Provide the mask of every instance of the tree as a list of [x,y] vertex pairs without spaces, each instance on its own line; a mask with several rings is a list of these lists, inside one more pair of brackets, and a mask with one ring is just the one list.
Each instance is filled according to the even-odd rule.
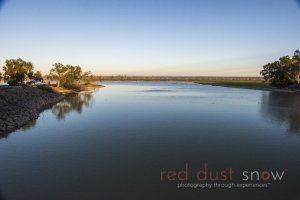
[[288,85],[291,81],[290,76],[290,71],[288,67],[286,67],[287,62],[289,62],[289,57],[283,57],[279,59],[281,60],[280,61],[276,61],[272,63],[269,63],[263,66],[263,70],[260,72],[263,76],[265,80],[271,82],[271,85],[283,87]]
[[36,81],[43,81],[43,77],[40,71],[38,71],[34,73],[31,78],[32,79]]
[[0,82],[3,78],[2,73],[0,71]]
[[82,76],[82,81],[86,83],[84,84],[90,84],[91,83],[93,79],[93,75],[92,75],[91,71],[86,71],[88,72],[84,72]]
[[55,67],[50,70],[49,78],[52,80],[56,80],[57,81],[57,85],[58,87],[62,86],[64,87],[73,85],[78,81],[81,79],[81,75],[82,71],[80,66],[64,65],[60,63],[55,63],[53,66]]
[[66,65],[67,71],[67,73],[65,75],[65,81],[64,85],[66,86],[70,86],[75,84],[75,83],[80,81],[82,72],[81,67],[79,66]]
[[67,73],[67,69],[63,64],[59,63],[57,63],[53,64],[54,68],[51,69],[50,72],[49,76],[51,80],[53,80],[57,81],[57,87],[60,87],[60,83],[64,81],[65,77],[64,78],[66,71]]
[[279,59],[279,60],[272,63],[269,63],[263,66],[263,70],[260,73],[264,78],[267,81],[271,82],[271,86],[272,85],[280,87],[285,87],[292,84],[297,83],[299,86],[300,80],[300,54],[299,50],[296,50],[293,57],[291,58],[288,56],[284,56],[280,58]]
[[33,64],[30,62],[25,61],[20,58],[18,59],[14,59],[6,60],[6,64],[7,65],[3,66],[4,76],[5,81],[7,81],[9,85],[16,85],[23,84],[26,77],[30,76],[33,72],[33,68],[34,68]]
[[300,52],[298,48],[294,53],[294,55],[292,59],[292,70],[293,76],[298,85],[300,84]]

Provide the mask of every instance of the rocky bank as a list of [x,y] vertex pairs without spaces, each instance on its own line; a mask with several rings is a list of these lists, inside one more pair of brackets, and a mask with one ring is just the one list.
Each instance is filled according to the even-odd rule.
[[26,86],[21,87],[12,87],[0,88],[0,134],[5,134],[10,132],[26,124],[32,120],[38,118],[40,111],[62,100],[65,96],[57,92],[54,92],[43,90],[37,88]]

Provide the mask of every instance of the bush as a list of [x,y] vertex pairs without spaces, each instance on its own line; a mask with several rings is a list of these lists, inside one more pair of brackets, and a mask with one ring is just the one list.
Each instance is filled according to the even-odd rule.
[[36,88],[49,92],[54,92],[54,91],[50,86],[46,85],[37,85]]
[[65,84],[64,87],[65,88],[67,89],[80,91],[81,89],[80,85],[74,84]]

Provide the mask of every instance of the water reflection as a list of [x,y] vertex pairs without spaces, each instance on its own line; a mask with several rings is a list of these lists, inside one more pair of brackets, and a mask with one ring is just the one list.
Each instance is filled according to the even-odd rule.
[[[31,121],[26,124],[20,128],[20,130],[25,131],[29,130],[36,126],[36,124],[37,120],[35,119]],[[12,130],[11,132],[1,133],[0,134],[0,139],[4,139],[5,138],[7,139],[10,134],[14,132]],[[1,197],[1,194],[0,196]],[[0,199],[1,200],[1,198]]]
[[[300,137],[288,137],[282,133],[281,123],[298,125],[298,120],[294,116],[300,106],[297,94],[279,93],[197,85],[185,83],[176,85],[168,83],[128,83],[123,84],[112,83],[98,93],[71,96],[41,114],[35,127],[15,136],[0,144],[0,188],[4,197],[8,200],[27,199],[54,199],[58,197],[62,199],[95,199],[103,197],[134,199],[200,199],[249,199],[284,199],[295,200],[299,194]],[[188,188],[179,190],[175,182],[160,182],[160,170],[165,169],[170,170],[182,169],[185,162],[190,162],[191,182],[193,182],[192,174],[207,162],[213,171],[233,167],[237,170],[275,170],[288,169],[287,177],[284,181],[272,184],[272,188],[262,189],[223,189],[203,190]],[[156,89],[155,93],[140,92]],[[236,173],[238,182],[241,178],[240,173]],[[121,188],[117,194],[113,188]],[[57,116],[67,120],[58,121]],[[93,106],[97,111],[85,107]],[[160,92],[164,90],[173,90],[171,92]],[[270,119],[275,123],[269,123]]]
[[21,130],[26,131],[31,129],[36,126],[37,120],[38,119],[35,119],[29,122],[23,126],[22,125]]
[[0,190],[0,200],[5,200],[5,199],[2,194],[1,189]]
[[[7,138],[10,133],[0,133],[0,139]],[[0,200],[1,200],[1,199],[0,198]]]
[[[52,109],[52,113],[56,116],[57,119],[61,120],[65,119],[66,116],[72,112],[75,111],[80,114],[82,111],[84,107],[90,107],[92,106],[94,102],[92,92],[83,92],[81,93],[69,95],[62,101],[58,103],[51,108]],[[28,131],[35,127],[37,123],[37,119],[34,119],[26,124],[19,129],[22,131]],[[9,134],[13,133],[14,132],[9,132],[7,133],[1,133],[0,135],[0,139],[7,138],[8,138]]]
[[269,118],[276,123],[285,124],[288,126],[287,132],[300,135],[300,95],[298,94],[290,93],[272,92],[268,92],[270,93],[263,93],[262,97],[261,112],[262,115]]
[[58,103],[52,107],[52,113],[58,118],[56,119],[63,120],[69,114],[74,111],[80,114],[82,111],[83,107],[90,107],[92,106],[94,101],[93,102],[92,92],[86,92],[82,93],[70,95],[64,100]]

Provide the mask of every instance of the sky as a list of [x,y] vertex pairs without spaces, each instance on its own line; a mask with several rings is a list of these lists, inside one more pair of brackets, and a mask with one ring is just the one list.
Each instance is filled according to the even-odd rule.
[[86,71],[90,70],[97,75],[143,75],[198,76],[258,76],[263,65],[285,55],[292,55],[294,51],[300,47],[300,5],[299,0],[251,0],[247,1],[237,0],[101,0],[94,1],[90,0],[5,0],[0,0],[0,66],[4,65],[6,59],[19,58],[32,62],[37,70],[47,74],[54,63],[59,62],[66,64],[79,65]]

